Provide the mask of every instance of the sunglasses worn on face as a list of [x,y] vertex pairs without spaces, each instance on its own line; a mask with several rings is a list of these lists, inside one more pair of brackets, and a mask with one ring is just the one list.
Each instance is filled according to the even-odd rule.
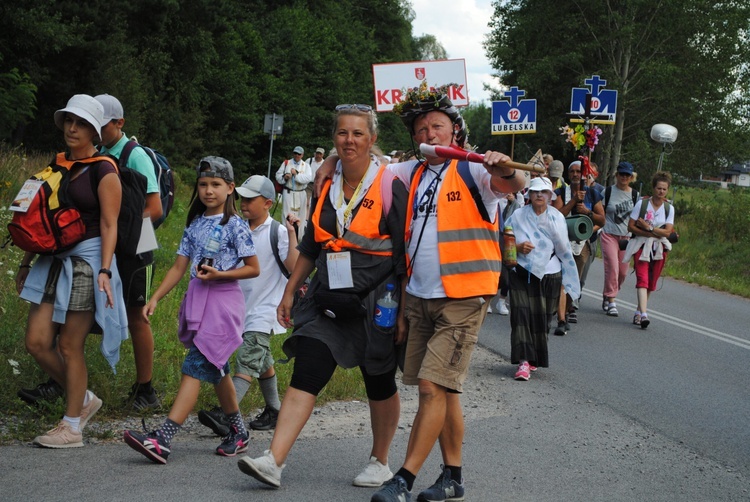
[[373,108],[371,106],[363,104],[340,104],[335,107],[335,111],[351,110],[353,109],[359,111],[368,113],[372,112]]
[[618,172],[617,175],[622,176],[628,177],[633,176],[630,173]]

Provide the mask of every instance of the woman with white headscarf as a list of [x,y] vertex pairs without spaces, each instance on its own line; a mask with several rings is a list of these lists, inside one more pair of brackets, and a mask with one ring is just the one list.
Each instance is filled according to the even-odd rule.
[[511,362],[519,365],[514,379],[528,381],[532,372],[538,367],[548,367],[547,337],[551,322],[556,314],[561,287],[574,298],[580,294],[580,284],[569,241],[567,227],[564,216],[548,203],[554,196],[550,179],[541,177],[532,179],[529,188],[529,203],[513,213],[507,222],[513,229],[517,244],[517,265],[510,270],[509,277],[511,292]]

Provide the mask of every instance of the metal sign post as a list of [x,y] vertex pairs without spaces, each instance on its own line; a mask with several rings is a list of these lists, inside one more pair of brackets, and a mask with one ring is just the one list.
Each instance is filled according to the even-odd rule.
[[266,114],[264,122],[264,133],[269,134],[270,140],[270,146],[267,177],[271,179],[271,167],[273,147],[273,143],[276,135],[281,135],[283,132],[283,115],[278,115],[274,113],[272,114]]

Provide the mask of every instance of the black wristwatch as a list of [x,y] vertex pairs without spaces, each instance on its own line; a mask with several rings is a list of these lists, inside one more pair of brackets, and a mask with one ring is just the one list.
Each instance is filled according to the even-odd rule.
[[112,273],[110,269],[105,268],[101,268],[98,273],[99,274],[106,274],[111,280],[112,276]]

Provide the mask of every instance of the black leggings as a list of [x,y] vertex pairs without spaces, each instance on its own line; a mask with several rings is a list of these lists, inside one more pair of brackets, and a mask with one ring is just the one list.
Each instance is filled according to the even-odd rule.
[[[294,388],[308,393],[317,396],[330,380],[337,366],[336,362],[328,346],[320,340],[304,336],[298,336],[293,374],[291,378],[290,386]],[[386,373],[378,375],[369,375],[364,367],[359,366],[363,377],[368,399],[374,401],[384,401],[397,393],[397,386],[395,380],[396,367]]]

